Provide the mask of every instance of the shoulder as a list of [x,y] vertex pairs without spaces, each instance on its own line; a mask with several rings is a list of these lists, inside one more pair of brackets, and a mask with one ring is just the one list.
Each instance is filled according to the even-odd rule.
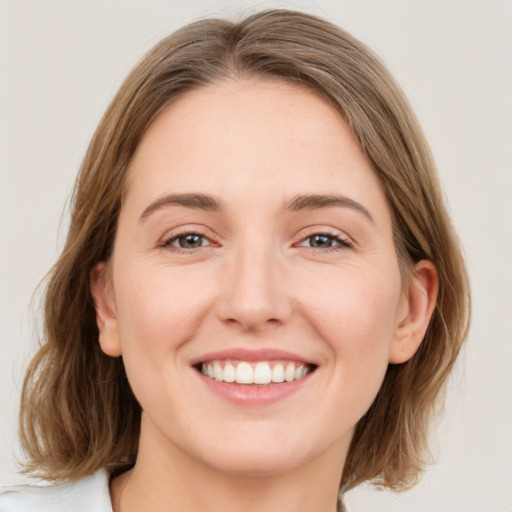
[[109,477],[107,471],[103,469],[92,475],[75,481],[53,486],[20,486],[4,488],[0,488],[0,512],[67,512],[71,511],[76,512],[112,512],[109,490]]

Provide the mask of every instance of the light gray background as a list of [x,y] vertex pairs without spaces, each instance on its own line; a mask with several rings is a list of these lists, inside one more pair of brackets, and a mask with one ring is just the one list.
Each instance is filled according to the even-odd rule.
[[465,246],[473,284],[474,314],[472,329],[463,358],[449,388],[446,412],[439,422],[433,446],[438,459],[415,489],[400,496],[364,488],[349,493],[348,502],[354,512],[390,511],[441,512],[512,512],[512,128],[512,1],[502,0],[339,0],[279,2],[245,2],[209,0],[140,1],[0,0],[0,261],[1,267],[0,316],[0,483],[20,482],[16,472],[16,415],[23,369],[35,345],[33,313],[28,305],[35,287],[54,261],[62,245],[68,219],[62,213],[85,147],[102,113],[120,83],[137,59],[163,36],[199,16],[244,14],[270,5],[298,8],[329,18],[367,43],[382,57],[402,85],[417,112],[433,148],[454,220]]

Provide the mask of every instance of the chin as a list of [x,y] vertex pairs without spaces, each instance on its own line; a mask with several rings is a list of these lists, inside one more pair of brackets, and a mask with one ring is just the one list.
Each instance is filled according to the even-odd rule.
[[[292,472],[312,463],[316,459],[331,448],[335,448],[338,440],[329,443],[325,436],[320,442],[313,440],[307,430],[286,428],[282,425],[254,425],[250,428],[239,425],[237,436],[231,428],[221,439],[217,436],[211,436],[211,442],[206,443],[201,451],[201,459],[211,468],[225,474],[238,475],[242,477],[259,477],[274,476]],[[339,460],[343,458],[341,450]]]
[[288,473],[302,466],[309,458],[303,454],[291,453],[287,450],[247,449],[241,451],[229,449],[205,462],[213,469],[220,473],[243,477],[268,477]]

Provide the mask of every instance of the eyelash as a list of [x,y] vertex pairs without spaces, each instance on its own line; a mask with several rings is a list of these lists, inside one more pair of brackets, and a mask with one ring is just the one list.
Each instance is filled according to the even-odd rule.
[[[199,249],[204,247],[215,246],[216,244],[210,241],[206,235],[196,231],[186,231],[181,233],[176,234],[169,238],[163,240],[158,246],[162,248],[173,252],[177,252],[185,254],[189,254],[195,250],[193,249]],[[305,241],[313,239],[315,237],[325,237],[337,244],[326,248],[320,248],[309,246],[311,248],[316,251],[324,252],[330,252],[353,248],[353,244],[346,238],[344,238],[336,234],[327,232],[314,232],[301,239],[298,245],[300,247],[309,247],[307,246],[302,245]],[[204,240],[208,240],[210,242],[206,245],[201,244],[199,247],[188,248],[188,249],[172,245],[174,243],[190,235],[194,235]]]
[[337,245],[332,246],[325,248],[318,248],[310,246],[313,250],[317,251],[326,252],[330,252],[348,249],[353,248],[353,244],[346,238],[344,238],[337,234],[326,232],[315,232],[310,234],[302,239],[299,246],[307,240],[311,240],[315,237],[325,237],[336,243]]
[[[194,235],[204,240],[208,240],[209,242],[206,247],[216,245],[209,240],[207,236],[197,231],[187,231],[180,233],[176,234],[169,238],[163,240],[159,245],[160,247],[173,252],[187,253],[191,253],[195,248],[190,248],[188,249],[177,246],[171,245],[175,242],[185,238],[190,235]],[[203,248],[205,246],[201,244],[198,248]]]

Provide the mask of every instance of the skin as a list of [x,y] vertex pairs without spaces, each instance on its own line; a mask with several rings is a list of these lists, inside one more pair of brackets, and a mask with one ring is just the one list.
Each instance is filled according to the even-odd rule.
[[[380,185],[343,119],[327,102],[310,91],[287,84],[253,79],[218,83],[189,93],[166,109],[146,132],[130,165],[128,184],[120,216],[112,260],[96,267],[90,276],[103,352],[113,357],[122,356],[131,385],[143,409],[139,457],[133,470],[114,480],[111,488],[115,512],[148,511],[334,511],[344,461],[355,426],[374,400],[389,364],[408,360],[420,345],[434,306],[437,283],[435,268],[426,260],[419,263],[410,287],[403,287],[393,242],[390,212]],[[276,348],[293,352],[315,363],[316,369],[298,391],[272,404],[246,406],[232,403],[208,389],[190,362],[212,350]],[[293,210],[284,207],[291,197],[306,194],[337,194],[360,204],[367,212],[346,204]],[[153,205],[167,195],[187,193],[215,196],[222,209],[214,211],[174,204]],[[201,246],[180,248],[183,233],[198,233]],[[315,234],[325,234],[324,244],[313,248]]]

